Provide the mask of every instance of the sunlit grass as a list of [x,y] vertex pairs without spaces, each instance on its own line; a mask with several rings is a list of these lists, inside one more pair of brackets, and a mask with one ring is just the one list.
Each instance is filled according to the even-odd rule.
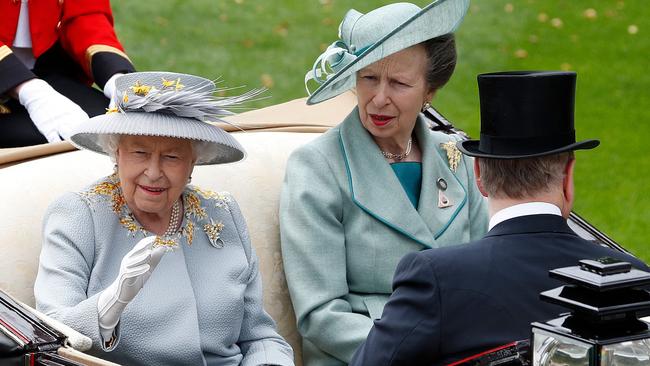
[[[600,138],[603,144],[594,151],[578,152],[575,210],[617,241],[649,262],[650,207],[649,182],[650,159],[646,148],[650,133],[650,77],[648,57],[650,46],[650,12],[644,0],[473,0],[471,9],[457,35],[459,62],[453,79],[436,97],[433,104],[451,120],[474,136],[478,136],[479,122],[476,74],[504,70],[572,70],[578,73],[576,124],[578,139]],[[250,106],[261,107],[305,96],[303,81],[305,72],[324,48],[336,39],[338,25],[347,9],[352,7],[364,12],[391,1],[327,0],[160,0],[153,2],[112,0],[117,31],[133,61],[140,70],[168,70],[192,73],[212,78],[223,77],[225,86],[269,87],[269,97]]]

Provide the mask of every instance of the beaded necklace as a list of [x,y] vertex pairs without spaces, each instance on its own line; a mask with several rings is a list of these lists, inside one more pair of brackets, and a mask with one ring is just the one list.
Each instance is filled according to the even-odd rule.
[[178,230],[179,223],[181,215],[180,214],[180,200],[179,198],[173,205],[169,223],[169,225],[163,236],[168,237],[174,235]]

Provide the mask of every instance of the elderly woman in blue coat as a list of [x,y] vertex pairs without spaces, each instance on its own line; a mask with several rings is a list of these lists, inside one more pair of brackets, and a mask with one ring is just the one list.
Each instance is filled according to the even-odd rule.
[[409,252],[463,243],[482,237],[487,228],[487,214],[485,202],[474,184],[473,164],[455,149],[456,137],[434,131],[420,112],[428,107],[432,97],[449,79],[455,67],[456,57],[453,33],[468,8],[468,0],[440,0],[423,8],[407,3],[391,4],[364,14],[350,9],[339,28],[339,40],[326,50],[306,76],[306,84],[316,81],[321,85],[308,99],[309,104],[318,103],[356,86],[358,104],[341,124],[294,152],[288,162],[280,209],[282,249],[286,276],[297,319],[298,328],[303,338],[303,352],[306,365],[343,365],[349,362],[355,350],[365,339],[391,293],[392,276],[400,258]]
[[204,190],[188,184],[195,164],[215,164],[236,161],[244,158],[244,151],[237,141],[221,129],[203,121],[227,114],[223,108],[241,102],[256,93],[231,98],[213,98],[215,87],[213,81],[190,75],[154,72],[127,74],[116,80],[119,98],[115,109],[80,126],[71,139],[75,145],[112,156],[116,163],[114,173],[75,193],[68,193],[53,203],[46,212],[43,227],[44,240],[35,287],[36,304],[39,309],[93,339],[93,353],[103,358],[127,365],[293,365],[292,349],[276,331],[274,322],[263,308],[261,282],[258,265],[240,209],[231,195]]

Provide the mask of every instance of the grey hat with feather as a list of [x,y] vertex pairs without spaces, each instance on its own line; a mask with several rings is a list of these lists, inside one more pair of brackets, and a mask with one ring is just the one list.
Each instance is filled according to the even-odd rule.
[[207,165],[239,161],[245,157],[245,150],[230,134],[208,122],[221,121],[221,117],[234,114],[226,109],[239,106],[244,102],[259,95],[263,91],[258,89],[233,97],[218,97],[213,94],[218,91],[213,81],[193,75],[168,72],[136,72],[121,76],[116,80],[115,107],[108,110],[106,114],[97,116],[84,123],[77,126],[70,139],[75,146],[107,155],[101,141],[102,136],[112,134],[172,137],[206,142],[210,148],[201,149],[201,156],[197,157],[196,165]]

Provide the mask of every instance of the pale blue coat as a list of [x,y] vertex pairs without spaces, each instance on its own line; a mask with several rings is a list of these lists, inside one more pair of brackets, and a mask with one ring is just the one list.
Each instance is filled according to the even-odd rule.
[[[440,147],[441,143],[455,141],[454,137],[430,130],[426,121],[418,116],[414,132],[422,152],[422,182],[418,208],[413,207],[399,181],[372,138],[362,125],[356,107],[341,124],[294,152],[289,158],[280,207],[281,238],[285,272],[297,319],[298,328],[303,338],[303,353],[307,366],[342,365],[349,362],[355,350],[365,339],[375,319],[379,318],[391,292],[392,278],[398,262],[405,254],[420,250],[464,243],[481,238],[488,228],[487,204],[475,185],[471,158],[463,157],[456,171],[451,170],[446,152]],[[444,193],[454,205],[446,208],[438,208],[439,190],[435,182],[441,177],[448,185]]]
[[[119,340],[114,350],[106,352],[100,347],[97,306],[98,294],[116,279],[123,256],[141,239],[150,234],[139,230],[137,221],[121,224],[119,218],[128,218],[128,208],[123,204],[120,216],[112,208],[120,204],[115,186],[116,177],[111,176],[79,193],[66,194],[51,205],[45,215],[43,227],[44,238],[35,288],[37,308],[93,339],[93,354],[126,365],[260,365],[264,364],[293,365],[293,351],[276,331],[274,322],[264,310],[262,300],[262,283],[258,269],[258,260],[251,246],[245,222],[237,204],[230,196],[201,191],[193,187],[187,187],[183,194],[185,213],[182,225],[184,231],[177,250],[166,253],[143,288],[125,310],[117,329]],[[224,224],[214,247],[204,229],[204,225]]]

